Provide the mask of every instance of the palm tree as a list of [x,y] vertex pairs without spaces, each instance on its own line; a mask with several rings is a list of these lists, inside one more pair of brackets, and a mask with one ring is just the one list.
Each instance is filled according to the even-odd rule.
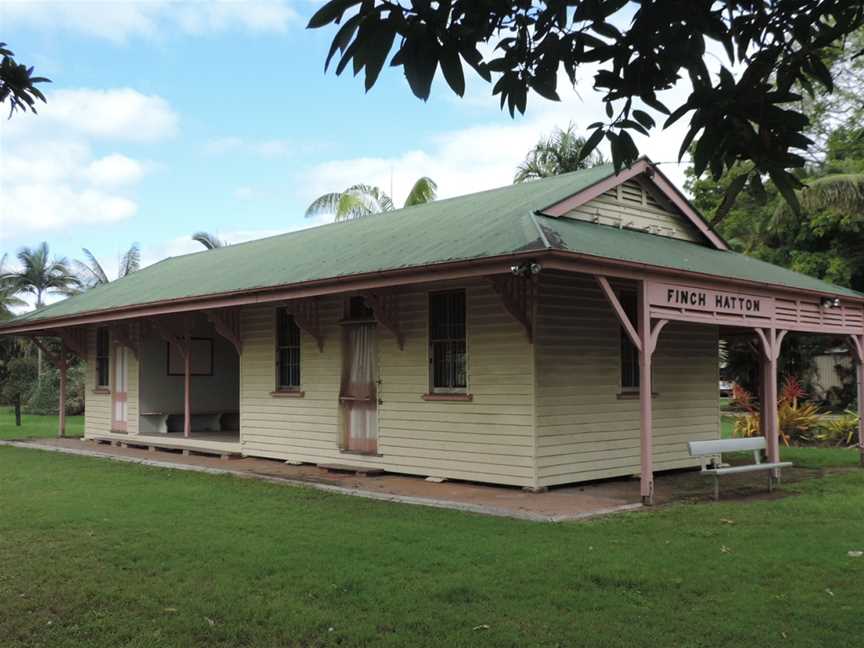
[[[809,213],[825,210],[834,210],[846,214],[859,214],[864,213],[864,173],[835,173],[803,181],[806,187],[795,192],[802,210]],[[787,202],[783,201],[778,205],[771,222],[771,229],[775,230],[794,219],[795,215]]]
[[806,183],[806,187],[800,194],[800,202],[802,207],[807,210],[834,209],[851,214],[859,214],[864,212],[864,173],[837,173],[818,178]]
[[204,231],[198,231],[192,235],[191,239],[203,245],[207,250],[224,247],[229,244],[215,235]]
[[524,161],[518,166],[514,179],[514,183],[518,183],[548,177],[601,165],[607,163],[602,154],[596,150],[583,159],[579,158],[586,140],[575,133],[575,126],[572,122],[563,130],[557,127],[549,137],[542,137],[527,155]]
[[[47,242],[43,242],[34,248],[22,247],[16,255],[22,269],[7,274],[9,285],[16,293],[24,293],[34,295],[37,309],[44,307],[44,297],[49,294],[57,294],[67,296],[73,294],[81,288],[81,282],[71,270],[68,260],[63,257],[51,259]],[[38,373],[41,379],[42,369],[42,353],[40,348],[38,355]]]
[[11,319],[14,315],[14,308],[26,306],[26,302],[15,295],[18,292],[13,281],[12,273],[5,268],[7,256],[7,253],[0,257],[0,321]]
[[[87,261],[74,260],[75,265],[84,278],[83,284],[89,287],[110,283],[111,279],[108,276],[103,267],[89,249],[81,248],[87,258]],[[120,256],[117,279],[122,278],[140,269],[140,248],[137,242],[131,245],[129,249]]]
[[[391,197],[379,188],[371,185],[358,184],[350,187],[344,191],[325,194],[314,200],[306,210],[305,217],[312,217],[321,214],[333,214],[336,222],[354,219],[378,213],[393,211],[395,207]],[[415,182],[404,203],[404,207],[409,207],[434,201],[437,195],[437,184],[431,179],[427,177],[421,177]]]
[[50,259],[49,247],[45,241],[33,248],[22,247],[17,254],[21,269],[8,275],[10,284],[18,292],[30,294],[35,297],[37,309],[44,306],[44,297],[49,294],[54,294],[67,296],[75,293],[82,283],[70,268],[69,262],[65,257]]

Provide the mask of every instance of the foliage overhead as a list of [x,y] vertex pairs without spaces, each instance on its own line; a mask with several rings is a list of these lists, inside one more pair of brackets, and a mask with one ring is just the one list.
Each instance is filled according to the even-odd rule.
[[[487,82],[511,115],[526,110],[529,90],[549,100],[558,100],[558,72],[562,68],[573,86],[584,68],[593,70],[593,89],[603,94],[607,119],[596,122],[582,154],[589,155],[605,136],[617,171],[640,156],[630,132],[648,135],[660,118],[665,129],[687,115],[690,126],[680,146],[679,160],[691,147],[697,178],[708,168],[715,179],[740,163],[749,163],[754,176],[769,175],[784,198],[797,210],[797,177],[788,170],[802,167],[812,140],[805,133],[809,120],[795,104],[802,96],[833,91],[834,77],[822,59],[829,49],[864,24],[864,3],[847,0],[672,0],[634,3],[624,0],[329,0],[309,19],[309,29],[338,24],[324,68],[336,59],[335,73],[340,74],[350,65],[355,76],[364,70],[367,92],[375,83],[393,48],[390,66],[401,67],[413,94],[426,101],[438,68],[452,91],[461,96],[465,93],[465,63]],[[681,105],[668,105],[664,93],[682,80],[689,85],[689,95]],[[707,48],[712,41],[722,45],[726,60],[721,62]],[[746,177],[728,189],[732,194],[746,182]],[[710,72],[708,62],[720,64],[718,73]]]
[[[336,222],[354,219],[385,212],[393,211],[395,207],[391,197],[378,187],[365,184],[356,184],[341,192],[335,192],[324,194],[313,201],[306,210],[305,217],[312,217],[323,214],[333,214]],[[430,178],[424,176],[418,179],[414,184],[406,199],[404,206],[409,207],[433,201],[437,195],[437,184]]]
[[35,104],[37,99],[46,102],[46,98],[35,85],[39,83],[50,83],[50,79],[32,76],[34,67],[28,67],[15,61],[13,52],[7,48],[6,43],[0,42],[0,92],[0,103],[10,100],[10,118],[16,109],[25,111],[29,110],[36,114]]
[[541,137],[517,168],[514,178],[514,183],[519,183],[531,180],[548,177],[601,165],[606,163],[602,153],[596,150],[587,156],[582,156],[582,150],[587,141],[576,133],[575,126],[572,122],[565,129],[557,128],[547,137]]

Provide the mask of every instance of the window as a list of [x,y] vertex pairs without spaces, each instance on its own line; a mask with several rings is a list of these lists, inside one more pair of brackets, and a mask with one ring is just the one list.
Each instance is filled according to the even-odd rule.
[[443,392],[464,391],[467,385],[466,310],[466,302],[464,291],[430,294],[429,308],[430,380],[433,392]]
[[[621,385],[622,391],[634,391],[639,389],[640,379],[639,352],[622,326],[620,330],[621,348]],[[637,298],[635,293],[625,292],[619,294],[619,300],[626,315],[638,333],[639,331]]]
[[109,356],[110,352],[109,337],[109,330],[105,327],[98,327],[96,333],[96,387],[105,388],[109,387]]
[[294,319],[283,307],[277,310],[277,343],[276,356],[277,389],[286,391],[299,390],[300,386],[300,331]]

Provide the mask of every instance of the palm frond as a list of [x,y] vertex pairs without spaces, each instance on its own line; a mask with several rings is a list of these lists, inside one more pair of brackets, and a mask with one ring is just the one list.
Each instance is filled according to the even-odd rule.
[[804,210],[834,209],[851,214],[864,213],[864,173],[853,174],[835,174],[816,179],[808,182],[806,188],[800,192],[800,202]]
[[140,259],[141,261],[140,247],[138,243],[134,242],[126,252],[121,256],[118,273],[118,279],[137,271],[140,267]]
[[106,284],[111,281],[99,262],[88,248],[81,248],[89,262],[75,261],[76,265],[80,270],[88,271],[94,285]]
[[342,197],[344,193],[327,193],[315,199],[307,208],[304,216],[308,218],[324,214],[336,214]]
[[406,199],[405,203],[405,207],[409,207],[434,201],[437,196],[438,185],[430,178],[425,176],[418,179],[413,186]]
[[202,231],[198,231],[192,235],[191,239],[203,245],[207,250],[224,247],[228,245],[217,236],[208,232]]

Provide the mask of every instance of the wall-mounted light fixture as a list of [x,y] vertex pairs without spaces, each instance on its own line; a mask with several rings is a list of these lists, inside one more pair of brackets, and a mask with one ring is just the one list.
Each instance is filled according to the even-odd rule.
[[841,307],[841,301],[837,298],[831,298],[827,297],[822,300],[821,304],[824,309],[833,309]]
[[542,265],[537,262],[526,262],[521,264],[515,264],[510,267],[511,273],[515,276],[521,276],[526,277],[539,274],[542,269]]

